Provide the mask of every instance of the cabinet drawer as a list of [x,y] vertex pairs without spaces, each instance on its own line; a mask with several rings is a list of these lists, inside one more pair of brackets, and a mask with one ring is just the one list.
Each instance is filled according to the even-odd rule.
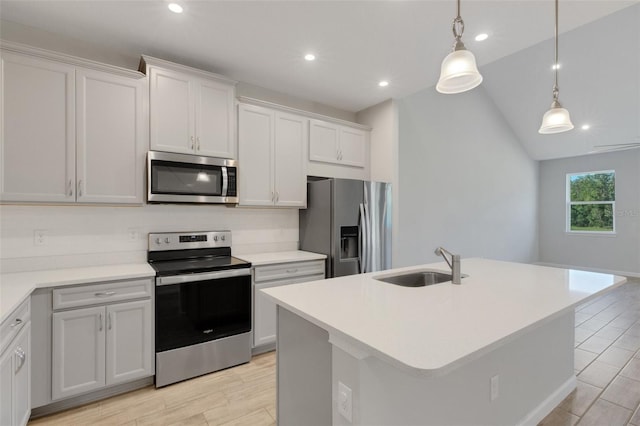
[[2,353],[13,339],[27,323],[30,319],[30,300],[28,297],[19,307],[12,312],[0,326],[0,353]]
[[86,285],[74,287],[67,287],[53,290],[53,309],[56,310],[98,304],[103,304],[118,301],[140,298],[150,297],[152,289],[152,279],[143,279]]
[[323,260],[317,260],[315,261],[293,262],[281,264],[262,266],[256,266],[254,269],[254,281],[257,283],[266,281],[277,280],[309,275],[324,274],[325,268],[325,264]]

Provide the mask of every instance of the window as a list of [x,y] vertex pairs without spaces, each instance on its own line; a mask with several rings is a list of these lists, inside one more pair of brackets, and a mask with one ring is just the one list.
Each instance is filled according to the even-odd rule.
[[600,171],[594,172],[567,174],[567,232],[610,233],[615,233],[615,171]]

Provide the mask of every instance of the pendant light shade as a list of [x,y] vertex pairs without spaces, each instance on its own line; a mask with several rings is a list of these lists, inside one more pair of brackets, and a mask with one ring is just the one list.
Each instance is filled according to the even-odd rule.
[[573,129],[574,125],[572,124],[568,110],[564,108],[556,101],[554,101],[549,110],[544,114],[539,132],[541,134],[551,134],[565,132]]
[[478,86],[482,81],[484,77],[479,73],[474,55],[466,49],[461,39],[464,29],[464,23],[460,15],[460,0],[457,0],[457,9],[458,13],[453,22],[452,28],[455,40],[454,44],[453,51],[446,56],[441,65],[441,72],[439,80],[436,86],[437,91],[444,94],[452,94],[461,93],[472,89]]
[[465,49],[454,51],[448,54],[443,61],[441,67],[441,75],[436,87],[438,92],[446,94],[452,94],[464,92],[472,89],[481,84],[483,77],[478,71],[475,58],[472,52]]
[[544,114],[541,126],[538,131],[541,134],[552,134],[564,132],[571,130],[575,127],[574,126],[571,121],[569,113],[567,109],[563,108],[558,100],[559,93],[558,80],[558,71],[559,67],[558,56],[558,0],[555,0],[555,64],[554,62],[555,77],[553,89],[553,101],[549,110]]

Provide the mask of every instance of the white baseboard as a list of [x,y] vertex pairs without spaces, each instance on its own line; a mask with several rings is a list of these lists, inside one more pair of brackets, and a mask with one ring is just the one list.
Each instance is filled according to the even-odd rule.
[[541,421],[556,407],[577,387],[577,380],[575,375],[573,375],[538,406],[532,411],[520,422],[518,424],[522,426],[536,426]]
[[599,268],[595,268],[582,266],[570,265],[557,264],[546,262],[534,262],[534,264],[544,266],[555,267],[559,268],[580,270],[592,272],[596,272],[616,275],[628,277],[633,277],[640,278],[640,272],[610,270]]

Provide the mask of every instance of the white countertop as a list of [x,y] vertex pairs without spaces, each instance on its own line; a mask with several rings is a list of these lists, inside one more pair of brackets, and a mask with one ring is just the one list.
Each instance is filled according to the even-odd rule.
[[303,251],[298,250],[296,251],[275,252],[269,253],[261,253],[240,255],[234,256],[249,262],[251,262],[253,266],[257,266],[282,263],[317,260],[325,260],[326,255]]
[[468,275],[459,286],[448,282],[425,287],[409,288],[378,281],[373,277],[426,268],[450,271],[444,262],[433,264],[277,287],[261,290],[279,304],[329,332],[332,342],[383,359],[400,367],[424,374],[441,374],[469,360],[480,356],[531,328],[564,313],[589,299],[626,282],[626,278],[612,275],[482,259],[462,259],[462,273]]
[[0,323],[16,308],[37,288],[42,288],[107,281],[151,277],[155,276],[155,271],[149,264],[145,263],[111,265],[77,268],[73,268],[4,274],[0,274]]

